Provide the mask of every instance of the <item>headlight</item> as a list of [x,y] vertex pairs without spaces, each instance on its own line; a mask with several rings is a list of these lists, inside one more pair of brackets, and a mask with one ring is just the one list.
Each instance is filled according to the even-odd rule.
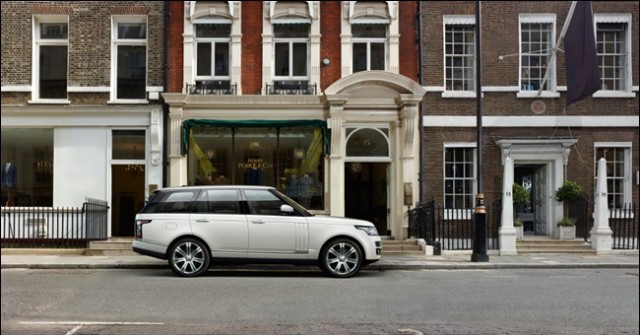
[[378,233],[375,227],[371,226],[355,226],[356,229],[364,231],[367,235],[372,236],[378,236]]

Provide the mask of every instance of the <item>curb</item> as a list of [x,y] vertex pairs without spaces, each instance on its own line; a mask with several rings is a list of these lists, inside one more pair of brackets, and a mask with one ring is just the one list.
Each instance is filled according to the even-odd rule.
[[[361,269],[364,271],[382,271],[405,270],[482,270],[505,269],[557,269],[561,268],[566,269],[636,269],[640,268],[639,264],[607,263],[591,263],[587,264],[579,263],[549,264],[527,264],[495,263],[477,264],[382,264],[365,266]],[[169,269],[169,266],[165,263],[152,264],[148,263],[141,264],[121,263],[114,263],[110,264],[2,264],[1,269]],[[212,269],[217,270],[256,270],[279,271],[285,270],[292,271],[300,271],[319,270],[318,266],[270,265],[243,265],[233,266],[223,265],[217,266],[213,265]]]

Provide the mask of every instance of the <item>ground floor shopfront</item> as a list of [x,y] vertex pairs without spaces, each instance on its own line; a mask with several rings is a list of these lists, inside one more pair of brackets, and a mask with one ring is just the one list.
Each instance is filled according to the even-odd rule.
[[169,107],[168,130],[168,186],[204,184],[256,184],[276,187],[316,213],[361,218],[374,222],[380,233],[398,238],[405,238],[407,234],[407,211],[418,201],[419,187],[419,106],[425,91],[416,83],[403,76],[380,71],[370,71],[355,74],[337,81],[318,96],[285,95],[245,96],[193,95],[177,93],[164,93],[162,98]]
[[[30,207],[45,208],[79,208],[89,198],[106,201],[109,209],[108,236],[133,236],[134,216],[143,204],[151,189],[162,186],[162,140],[163,128],[161,105],[119,106],[75,106],[37,105],[33,106],[2,106],[2,210],[10,210],[14,207],[24,210]],[[47,231],[55,231],[53,226]]]

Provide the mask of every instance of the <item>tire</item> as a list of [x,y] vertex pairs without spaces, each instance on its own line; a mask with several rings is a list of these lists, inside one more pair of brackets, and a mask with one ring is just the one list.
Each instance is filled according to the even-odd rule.
[[180,240],[172,246],[168,259],[172,271],[178,275],[184,277],[195,277],[202,274],[208,270],[210,263],[210,255],[208,249],[205,244],[198,240],[190,238],[187,238]]
[[363,263],[363,254],[358,244],[349,239],[341,238],[329,242],[322,250],[319,261],[321,270],[332,277],[341,278],[348,278],[353,276],[359,272]]

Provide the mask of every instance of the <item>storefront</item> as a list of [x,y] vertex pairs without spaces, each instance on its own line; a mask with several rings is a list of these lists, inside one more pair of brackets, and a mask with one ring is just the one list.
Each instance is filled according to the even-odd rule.
[[418,201],[419,147],[419,107],[424,91],[418,84],[403,76],[382,71],[369,71],[354,74],[337,81],[318,96],[256,95],[237,96],[219,95],[192,95],[180,93],[163,93],[163,99],[169,106],[169,186],[204,184],[258,184],[276,187],[318,214],[359,217],[375,222],[380,232],[398,238],[407,238],[407,211]]
[[89,198],[106,201],[110,207],[108,236],[133,236],[133,217],[143,204],[150,189],[162,186],[162,120],[160,106],[145,105],[121,107],[116,110],[108,107],[68,107],[61,108],[54,106],[3,107],[2,122],[2,207],[79,208]]

